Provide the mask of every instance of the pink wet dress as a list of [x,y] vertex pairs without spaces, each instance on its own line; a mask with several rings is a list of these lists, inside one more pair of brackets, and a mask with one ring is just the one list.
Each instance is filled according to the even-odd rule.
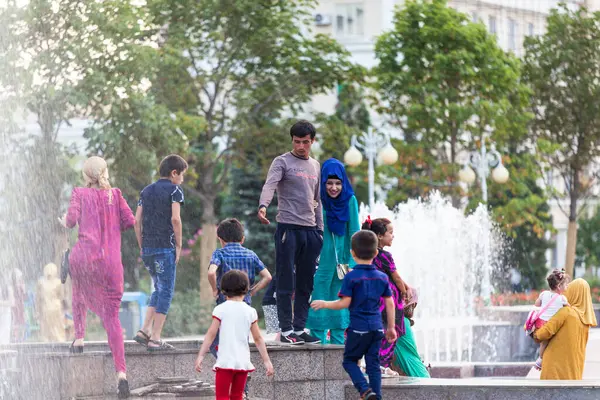
[[75,188],[72,192],[66,223],[69,229],[79,224],[78,239],[70,254],[70,272],[73,286],[72,295],[73,318],[76,338],[81,338],[85,336],[86,315],[88,308],[100,317],[107,332],[109,346],[112,353],[116,371],[125,373],[124,341],[119,316],[119,310],[124,288],[123,269],[121,258],[121,232],[134,226],[134,217],[120,190],[115,188],[109,190],[92,188]]

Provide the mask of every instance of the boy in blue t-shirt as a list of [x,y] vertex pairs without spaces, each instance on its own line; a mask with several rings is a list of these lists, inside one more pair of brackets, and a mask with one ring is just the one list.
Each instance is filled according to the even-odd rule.
[[149,302],[143,327],[138,331],[133,340],[148,347],[148,351],[171,350],[173,346],[161,340],[161,335],[174,292],[176,268],[182,250],[182,225],[180,213],[180,209],[184,202],[184,196],[181,187],[188,164],[182,157],[173,154],[166,157],[161,161],[159,168],[160,179],[146,187],[141,191],[135,218],[135,230],[143,261],[153,280],[154,288]]
[[[339,294],[340,300],[334,301],[315,300],[310,305],[315,311],[324,308],[337,310],[349,307],[350,315],[350,324],[348,328],[344,354],[343,366],[363,399],[381,399],[381,375],[379,357],[379,351],[384,334],[381,316],[379,309],[380,299],[384,297],[387,316],[387,324],[388,328],[385,332],[386,339],[390,342],[396,341],[395,320],[395,309],[388,278],[385,274],[375,269],[371,262],[377,254],[378,238],[372,231],[362,230],[354,234],[351,241],[351,253],[357,265],[344,278]],[[369,383],[364,377],[357,362],[364,356],[366,363],[366,370],[369,377]]]

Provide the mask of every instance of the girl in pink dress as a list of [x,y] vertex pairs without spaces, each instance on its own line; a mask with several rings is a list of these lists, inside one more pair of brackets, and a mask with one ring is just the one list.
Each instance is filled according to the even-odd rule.
[[78,353],[83,351],[87,309],[91,310],[100,317],[106,330],[117,374],[119,399],[129,396],[129,387],[126,375],[123,334],[119,318],[119,309],[124,289],[123,267],[121,259],[121,232],[134,226],[134,217],[120,190],[109,186],[107,163],[101,157],[91,157],[84,163],[83,171],[86,187],[73,189],[69,208],[63,224],[69,229],[78,225],[78,240],[71,252],[69,258],[72,283],[72,301],[75,339],[71,347],[71,352]]

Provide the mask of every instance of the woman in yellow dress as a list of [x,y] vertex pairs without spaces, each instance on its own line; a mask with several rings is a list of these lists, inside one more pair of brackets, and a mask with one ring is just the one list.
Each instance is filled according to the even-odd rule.
[[534,338],[538,341],[550,340],[544,353],[541,376],[542,380],[582,380],[587,345],[590,327],[598,325],[596,319],[593,308],[589,284],[584,279],[577,279],[570,283],[565,293],[567,299],[571,306],[562,308],[541,328],[534,333]]

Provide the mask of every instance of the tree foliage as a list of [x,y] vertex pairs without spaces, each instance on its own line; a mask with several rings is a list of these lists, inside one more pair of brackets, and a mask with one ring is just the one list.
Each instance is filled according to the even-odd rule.
[[[379,62],[373,71],[378,99],[378,111],[388,116],[390,124],[402,130],[406,146],[402,151],[404,163],[400,175],[412,177],[423,183],[440,179],[444,185],[437,185],[442,192],[452,196],[454,206],[460,206],[461,190],[456,184],[460,151],[472,149],[475,139],[483,137],[486,125],[495,128],[501,124],[503,119],[512,118],[509,97],[512,93],[520,91],[518,62],[516,58],[503,52],[492,35],[487,32],[483,24],[470,23],[467,16],[447,6],[446,0],[434,0],[429,2],[409,1],[395,13],[393,29],[378,38],[375,49],[375,55]],[[411,196],[418,187],[413,187],[409,189]]]
[[565,187],[564,195],[569,198],[569,209],[564,211],[569,219],[566,266],[567,272],[572,275],[576,252],[578,208],[579,202],[586,196],[589,186],[582,184],[581,179],[584,172],[594,164],[600,155],[600,105],[597,100],[600,93],[600,13],[589,13],[584,7],[574,11],[570,10],[563,4],[560,9],[552,11],[547,20],[547,30],[544,35],[526,38],[523,72],[524,81],[533,89],[532,110],[536,117],[531,127],[544,168],[560,175]]
[[[208,302],[210,295],[206,279],[206,270],[212,252],[216,246],[215,225],[219,211],[219,195],[228,183],[233,163],[250,158],[253,166],[266,164],[265,158],[255,158],[257,144],[270,142],[290,143],[286,131],[276,130],[287,113],[295,113],[315,94],[325,90],[355,72],[347,53],[333,39],[309,33],[305,25],[314,1],[275,2],[235,1],[193,1],[151,0],[146,3],[140,25],[146,28],[143,35],[152,50],[150,56],[136,51],[135,72],[142,66],[148,95],[140,99],[134,94],[112,102],[119,105],[116,112],[98,116],[103,124],[89,136],[113,157],[116,171],[126,179],[133,159],[142,173],[135,176],[147,179],[155,169],[156,162],[168,152],[178,151],[187,157],[189,165],[184,189],[187,197],[197,198],[200,202],[201,216],[191,224],[201,223],[203,235],[201,241],[200,295]],[[156,114],[147,127],[141,115]],[[256,138],[271,134],[263,143]],[[140,126],[131,126],[132,118]]]

